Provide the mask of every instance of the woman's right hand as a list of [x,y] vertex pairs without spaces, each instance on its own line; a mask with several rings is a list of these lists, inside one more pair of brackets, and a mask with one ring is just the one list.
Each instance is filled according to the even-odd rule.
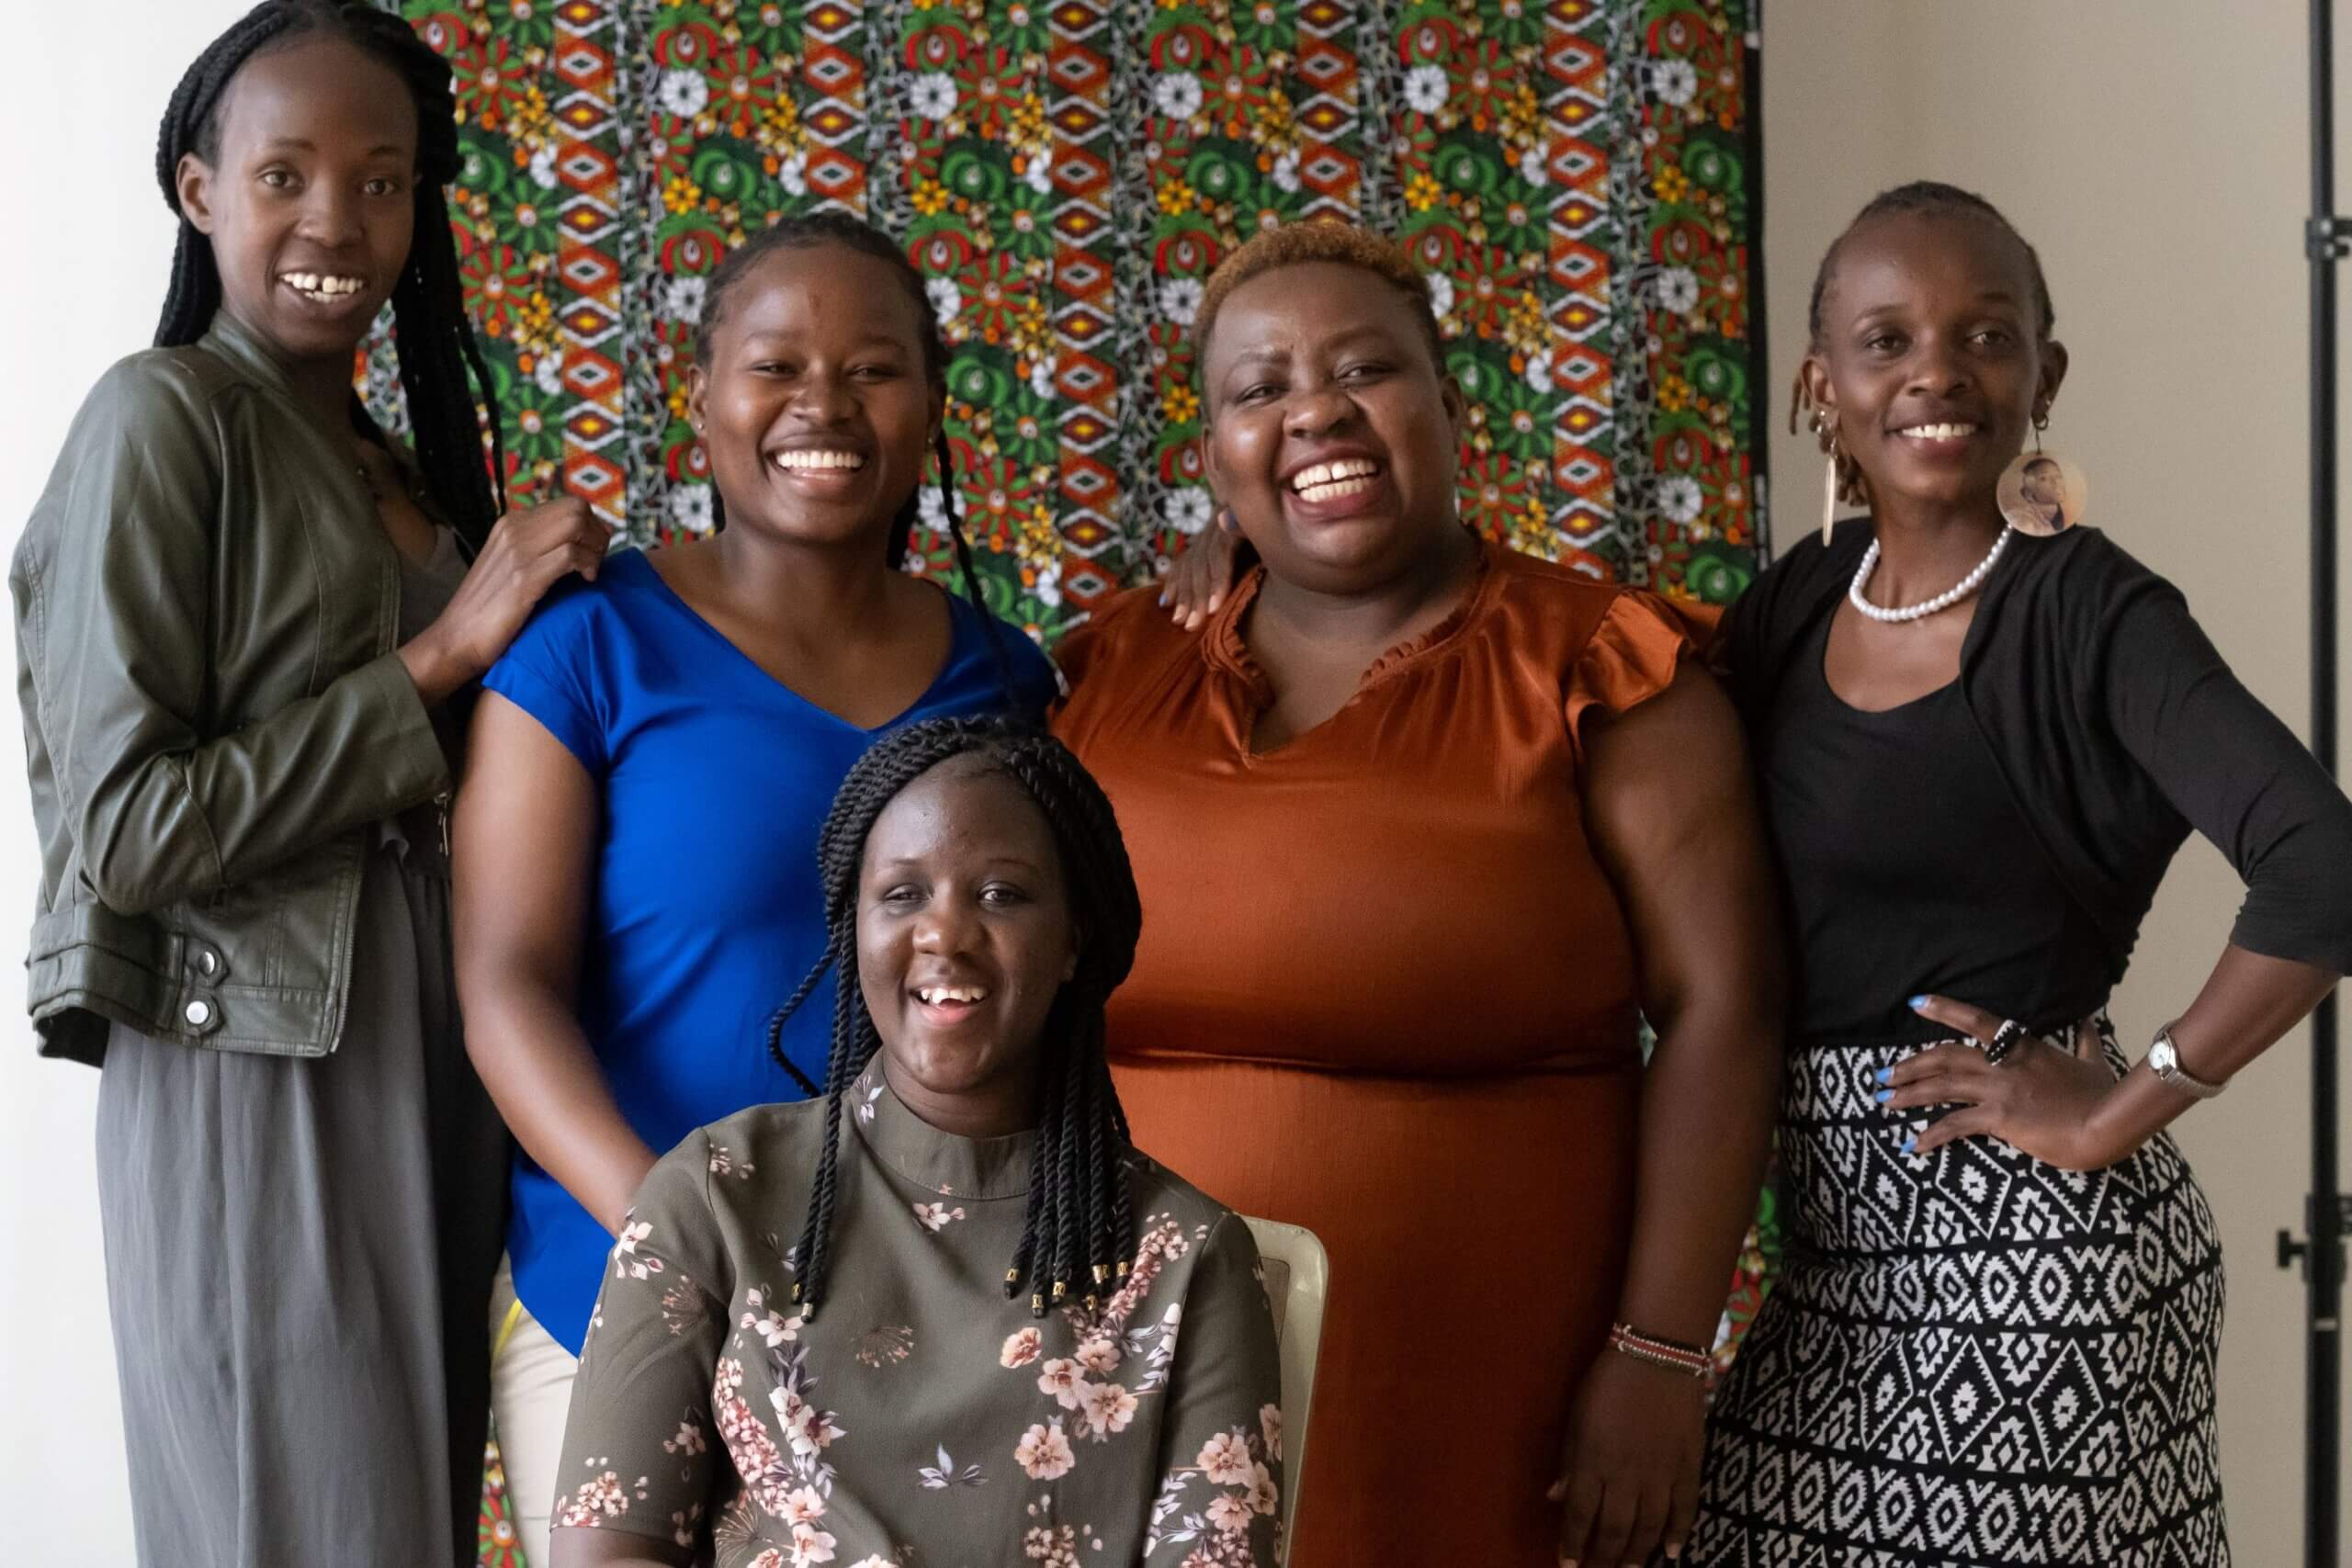
[[424,632],[399,649],[401,658],[428,706],[443,700],[484,674],[503,652],[548,588],[562,576],[574,571],[594,581],[611,536],[583,501],[567,496],[508,513],[498,520],[447,608]]

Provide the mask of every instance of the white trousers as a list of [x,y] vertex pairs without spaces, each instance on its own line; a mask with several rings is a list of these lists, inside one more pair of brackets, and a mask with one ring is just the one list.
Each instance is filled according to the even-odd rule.
[[514,1292],[509,1262],[502,1258],[492,1298],[492,1404],[506,1483],[506,1504],[526,1568],[548,1568],[550,1517],[557,1491],[566,1421],[578,1360],[525,1310]]

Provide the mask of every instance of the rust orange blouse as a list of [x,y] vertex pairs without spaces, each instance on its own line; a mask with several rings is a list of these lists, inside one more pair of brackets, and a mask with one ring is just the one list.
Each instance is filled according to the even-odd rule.
[[[1147,590],[1116,600],[1061,650],[1072,691],[1055,725],[1112,795],[1135,865],[1146,912],[1136,970],[1111,1003],[1112,1057],[1137,1144],[1235,1209],[1313,1228],[1330,1252],[1332,1280],[1292,1564],[1317,1568],[1379,1559],[1411,1527],[1448,1562],[1553,1564],[1558,1517],[1543,1495],[1557,1472],[1561,1422],[1575,1382],[1603,1338],[1618,1293],[1630,1218],[1639,1078],[1636,972],[1627,926],[1584,830],[1579,762],[1589,727],[1666,689],[1692,649],[1675,612],[1650,596],[1494,547],[1458,611],[1375,662],[1339,713],[1271,753],[1253,754],[1249,736],[1272,694],[1242,637],[1261,570],[1196,635],[1175,628]],[[1424,1509],[1436,1503],[1446,1519],[1433,1538]],[[1419,1497],[1408,1528],[1397,1503]]]

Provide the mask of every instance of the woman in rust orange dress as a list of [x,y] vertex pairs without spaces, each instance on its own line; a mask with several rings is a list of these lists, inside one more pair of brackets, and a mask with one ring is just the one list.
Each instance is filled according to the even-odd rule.
[[[1113,604],[1064,649],[1073,692],[1056,726],[1108,788],[1127,837],[1148,914],[1136,969],[1110,1010],[1110,1046],[1136,1143],[1239,1211],[1306,1225],[1329,1249],[1331,1280],[1293,1568],[1410,1562],[1613,1568],[1679,1550],[1695,1502],[1703,1387],[1667,1362],[1713,1339],[1766,1148],[1779,1070],[1780,980],[1769,882],[1735,717],[1661,602],[1478,541],[1454,510],[1463,395],[1444,371],[1424,283],[1402,250],[1367,232],[1319,223],[1264,234],[1231,256],[1210,282],[1197,323],[1209,479],[1263,561],[1197,631],[1171,623],[1145,591]],[[1645,1013],[1659,1041],[1645,1075],[1636,1033]]]

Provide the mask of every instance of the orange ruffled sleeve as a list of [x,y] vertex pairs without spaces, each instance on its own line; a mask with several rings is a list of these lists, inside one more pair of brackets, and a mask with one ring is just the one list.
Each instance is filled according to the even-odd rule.
[[1565,717],[1580,762],[1589,724],[1629,711],[1668,689],[1678,677],[1685,660],[1700,661],[1702,649],[1713,637],[1721,613],[1709,606],[1670,599],[1629,588],[1617,594],[1572,669],[1567,684]]
[[1078,688],[1098,666],[1114,662],[1125,634],[1131,639],[1137,616],[1150,614],[1159,592],[1158,584],[1148,584],[1121,592],[1093,611],[1057,644],[1051,655],[1061,694],[1050,709],[1057,717],[1067,707]]

